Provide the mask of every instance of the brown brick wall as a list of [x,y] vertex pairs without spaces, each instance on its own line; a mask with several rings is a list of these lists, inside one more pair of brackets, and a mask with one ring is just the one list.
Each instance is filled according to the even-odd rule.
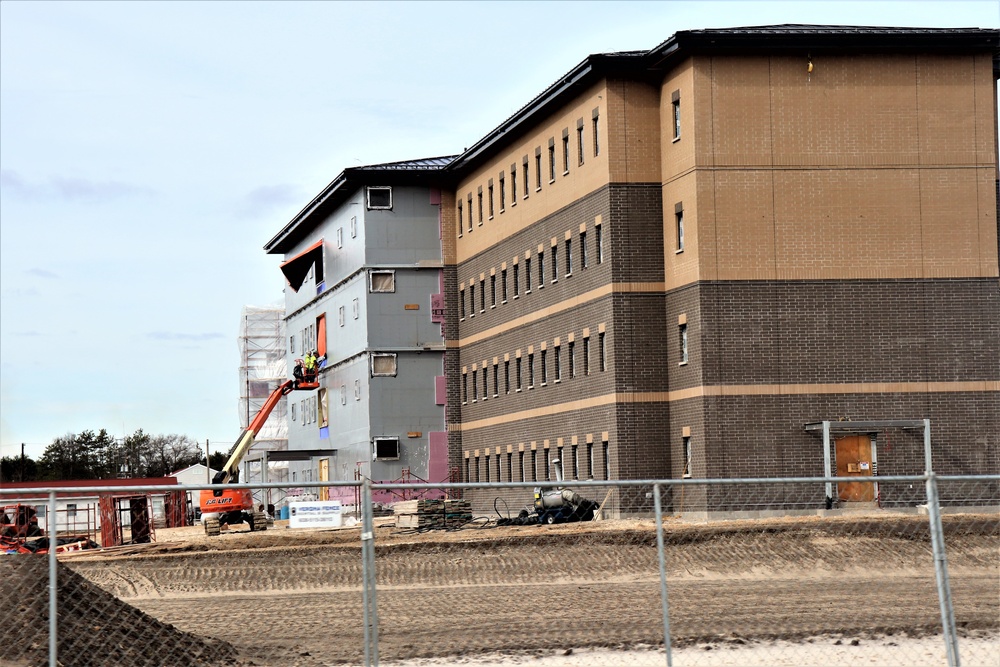
[[[666,390],[662,338],[664,309],[660,188],[657,184],[608,185],[459,265],[456,271],[468,291],[468,280],[474,280],[477,297],[476,317],[467,317],[459,324],[460,358],[458,383],[464,367],[471,396],[461,408],[462,453],[509,442],[497,440],[498,435],[521,443],[577,435],[585,414],[600,415],[587,432],[608,432],[613,474],[641,475],[657,469],[661,475],[669,471],[669,451],[637,457],[652,435],[666,427],[667,403],[614,405],[615,392],[662,392]],[[480,276],[484,277],[489,295],[490,273],[501,277],[504,263],[508,270],[508,303],[502,303],[502,288],[498,285],[498,306],[481,312]],[[575,264],[571,277],[565,276],[565,239],[568,231]],[[515,255],[521,268],[520,298],[513,299],[512,270]],[[588,267],[582,268],[579,246],[580,224],[587,231]],[[540,243],[546,256],[545,287],[538,287],[538,247]],[[525,250],[531,256],[532,290],[528,294],[523,272]],[[595,226],[600,219],[604,260],[598,264]],[[558,248],[558,281],[552,283],[552,238]],[[516,358],[521,351],[523,390],[516,392]],[[535,358],[535,386],[528,389],[528,354]],[[505,393],[504,357],[510,360],[511,393]],[[562,378],[556,383],[554,355],[558,341]],[[487,399],[482,401],[483,360],[489,377]],[[541,385],[542,348],[546,351],[547,383]],[[584,339],[589,339],[589,375],[585,375]],[[569,350],[573,337],[575,377],[570,377]],[[472,369],[476,369],[476,401],[471,401]],[[600,352],[602,333],[605,347],[605,370],[601,371]],[[494,387],[493,360],[497,361],[500,389]],[[642,414],[651,418],[642,424]]]
[[[688,369],[673,370],[671,389],[690,387],[699,372],[702,384],[795,384],[1000,381],[1000,291],[996,280],[955,279],[927,281],[860,281],[703,283],[698,286],[700,319],[690,322],[692,359]],[[668,321],[675,321],[680,310],[691,307],[691,289],[668,294]]]
[[[1000,474],[1000,392],[973,393],[790,395],[718,397],[688,401],[692,403],[703,402],[707,426],[704,442],[695,443],[704,449],[705,469],[696,476],[726,477],[823,476],[823,437],[804,431],[803,424],[843,418],[854,420],[931,419],[932,466],[938,474]],[[921,475],[924,471],[923,432],[894,429],[878,433],[878,475]],[[883,490],[883,497],[888,503],[894,500]]]

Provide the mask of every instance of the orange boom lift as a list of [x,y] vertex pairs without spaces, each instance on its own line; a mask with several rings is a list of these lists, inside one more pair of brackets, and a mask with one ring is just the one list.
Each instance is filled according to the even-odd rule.
[[[265,513],[255,509],[253,496],[249,489],[201,490],[199,503],[204,528],[207,535],[212,536],[219,535],[223,525],[248,523],[251,531],[261,531],[267,529],[267,517]],[[280,385],[272,392],[256,415],[231,448],[228,459],[222,470],[213,477],[212,484],[239,483],[239,465],[252,446],[256,437],[280,399],[295,390],[316,390],[319,386],[314,373],[307,373],[303,379],[288,380]]]

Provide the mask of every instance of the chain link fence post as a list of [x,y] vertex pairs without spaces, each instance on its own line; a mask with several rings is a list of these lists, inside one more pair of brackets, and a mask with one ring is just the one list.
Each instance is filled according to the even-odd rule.
[[664,643],[667,667],[672,667],[671,635],[669,621],[669,608],[666,578],[665,552],[660,491],[660,484],[654,484],[653,489],[654,504],[656,521],[657,547],[658,552],[660,584],[664,634]]
[[369,477],[363,477],[361,489],[362,509],[362,531],[361,535],[362,553],[363,602],[364,624],[364,651],[366,667],[379,667],[378,636],[378,620],[376,586],[374,543],[374,522],[371,483]]
[[937,475],[929,470],[926,476],[927,503],[938,595],[941,613],[943,633],[946,649],[948,667],[960,667],[954,616],[945,548],[937,483]]
[[58,641],[57,630],[58,613],[57,598],[57,539],[56,491],[49,491],[46,524],[46,531],[48,535],[49,602],[49,667],[57,667],[58,663],[57,650]]

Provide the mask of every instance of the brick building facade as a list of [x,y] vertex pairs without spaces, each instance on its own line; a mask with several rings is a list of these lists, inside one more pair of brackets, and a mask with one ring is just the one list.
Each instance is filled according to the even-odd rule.
[[[443,288],[448,466],[467,481],[549,481],[558,457],[569,479],[713,478],[921,473],[924,469],[923,433],[903,427],[929,420],[937,473],[1000,473],[1000,267],[998,261],[997,85],[1000,30],[774,26],[679,32],[652,50],[591,55],[470,148],[423,178],[438,189]],[[848,494],[824,499],[819,491],[806,504],[873,500]],[[838,423],[830,443],[807,424]],[[882,503],[906,502],[889,484],[879,491]],[[985,487],[983,496],[997,503],[998,488]]]
[[[449,314],[449,438],[452,460],[469,482],[550,480],[549,461],[560,458],[569,478],[609,479],[823,475],[823,442],[804,425],[824,421],[930,420],[937,473],[1000,472],[1000,299],[997,244],[997,31],[777,26],[682,32],[650,51],[591,56],[447,167],[456,179],[444,230]],[[854,461],[870,473],[922,473],[922,433],[889,427],[838,433],[840,438],[866,439]],[[848,467],[834,441],[835,471]],[[891,488],[880,499],[892,504]]]

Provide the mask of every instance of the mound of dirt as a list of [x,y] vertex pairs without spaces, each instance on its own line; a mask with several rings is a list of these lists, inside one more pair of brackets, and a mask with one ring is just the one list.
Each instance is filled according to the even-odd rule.
[[[57,564],[58,619],[57,624],[59,664],[65,667],[151,667],[185,665],[211,667],[240,665],[234,658],[235,650],[229,643],[217,640],[207,641],[162,622],[123,602],[61,564]],[[0,625],[5,635],[2,663],[22,667],[48,666],[49,619],[48,557],[33,555],[16,555],[0,558]]]

